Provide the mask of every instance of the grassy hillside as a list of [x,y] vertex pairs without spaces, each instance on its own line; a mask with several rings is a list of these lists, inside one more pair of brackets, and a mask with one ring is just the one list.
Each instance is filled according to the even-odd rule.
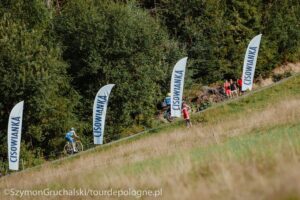
[[[157,199],[300,199],[300,76],[298,75],[272,87],[251,94],[244,98],[214,107],[202,113],[192,116],[193,128],[189,129],[184,128],[182,122],[173,125],[156,132],[149,133],[102,148],[98,148],[61,161],[46,164],[36,168],[4,177],[0,179],[1,199],[10,199],[4,193],[6,188],[31,189],[41,189],[49,188],[55,190],[61,189],[86,188],[99,190],[104,189],[161,189],[163,195]],[[76,197],[58,196],[54,199],[93,199],[93,196]],[[28,196],[21,199],[43,199],[46,197]],[[153,199],[153,197],[144,197],[140,199]]]

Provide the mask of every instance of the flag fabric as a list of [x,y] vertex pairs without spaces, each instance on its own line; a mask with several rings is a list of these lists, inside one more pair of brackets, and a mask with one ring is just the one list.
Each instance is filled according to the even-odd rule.
[[262,34],[258,34],[260,35],[255,36],[250,42],[247,49],[244,61],[243,69],[242,82],[242,91],[248,90],[252,90],[253,82],[258,54]]
[[187,61],[187,57],[184,57],[177,62],[173,69],[171,81],[171,117],[180,117],[181,115],[182,98],[184,85],[185,72],[186,68]]
[[9,169],[12,170],[19,170],[20,149],[21,138],[22,126],[23,113],[24,101],[22,101],[17,104],[14,107],[11,112],[9,116],[8,129],[8,151]]
[[114,84],[109,84],[107,85],[102,87],[98,92],[96,96],[94,101],[93,112],[93,128],[94,144],[103,144],[103,139],[105,124],[106,113],[108,102],[109,97],[111,90],[114,86]]

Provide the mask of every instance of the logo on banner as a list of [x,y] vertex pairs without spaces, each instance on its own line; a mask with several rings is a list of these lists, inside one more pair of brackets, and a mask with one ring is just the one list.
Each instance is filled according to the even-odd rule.
[[180,97],[181,87],[183,86],[181,86],[184,73],[184,71],[182,70],[175,70],[174,79],[174,84],[173,97],[172,102],[173,100],[172,109],[175,110],[180,110],[181,106],[180,105],[181,100]]
[[19,133],[20,127],[21,122],[20,124],[21,117],[12,117],[11,120],[11,130],[10,151],[10,162],[17,162],[18,160],[18,147]]
[[95,112],[95,116],[94,131],[94,136],[97,137],[101,137],[102,133],[102,119],[103,113],[107,100],[107,96],[97,96],[97,103]]
[[255,58],[257,50],[257,47],[250,47],[249,50],[247,59],[246,68],[244,76],[244,84],[247,85],[251,85],[252,83],[252,73],[254,70],[253,71],[254,66]]

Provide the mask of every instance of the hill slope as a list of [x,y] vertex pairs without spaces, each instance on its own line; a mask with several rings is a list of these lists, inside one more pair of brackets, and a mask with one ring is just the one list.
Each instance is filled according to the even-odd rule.
[[[99,190],[110,189],[126,189],[130,188],[141,189],[149,189],[162,191],[162,196],[158,199],[296,199],[300,199],[300,76],[298,75],[264,90],[251,94],[244,98],[214,107],[202,113],[192,116],[193,128],[187,129],[178,124],[155,133],[149,133],[102,148],[97,148],[65,160],[46,164],[34,169],[14,174],[0,179],[1,199],[13,198],[4,194],[6,188],[31,189],[42,189],[49,188],[55,190],[61,189],[84,188]],[[41,196],[26,196],[21,199],[45,199]],[[88,196],[78,196],[77,199],[94,199],[93,195]],[[56,196],[56,199],[75,199],[71,196]],[[141,199],[151,199],[154,198],[145,196]]]

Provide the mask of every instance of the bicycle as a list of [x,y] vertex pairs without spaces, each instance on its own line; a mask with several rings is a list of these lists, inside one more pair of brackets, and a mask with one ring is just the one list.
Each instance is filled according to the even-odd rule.
[[175,118],[171,116],[171,110],[170,109],[166,109],[163,113],[163,117],[166,119],[167,119],[168,122],[172,122]]
[[76,148],[77,152],[74,152],[73,146],[71,142],[67,141],[67,142],[64,147],[64,154],[69,155],[83,151],[83,146],[80,140],[76,139],[75,146],[75,150]]

